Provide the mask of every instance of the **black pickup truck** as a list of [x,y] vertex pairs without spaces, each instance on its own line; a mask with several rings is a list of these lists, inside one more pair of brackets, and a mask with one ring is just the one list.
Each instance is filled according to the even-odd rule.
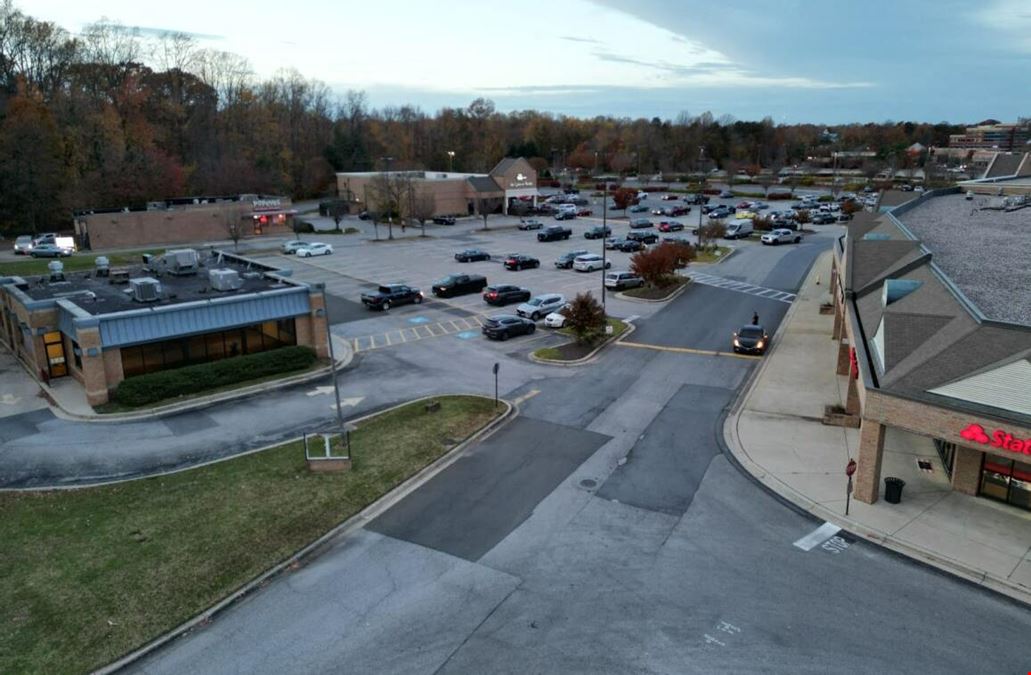
[[380,285],[375,293],[362,293],[361,301],[368,309],[388,310],[391,306],[409,303],[420,304],[423,300],[423,295],[418,289],[402,284]]
[[450,275],[434,282],[432,289],[433,294],[440,297],[449,297],[473,293],[478,293],[484,289],[487,285],[487,281],[485,277],[481,275],[473,275],[459,274],[457,275]]
[[572,229],[559,226],[550,226],[537,233],[537,237],[538,241],[543,242],[562,240],[569,239],[572,233]]

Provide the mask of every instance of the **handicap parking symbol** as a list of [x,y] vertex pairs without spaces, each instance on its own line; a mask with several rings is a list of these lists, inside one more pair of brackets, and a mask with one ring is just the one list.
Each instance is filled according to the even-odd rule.
[[408,318],[408,322],[412,324],[424,324],[429,322],[429,319],[421,316],[416,317]]

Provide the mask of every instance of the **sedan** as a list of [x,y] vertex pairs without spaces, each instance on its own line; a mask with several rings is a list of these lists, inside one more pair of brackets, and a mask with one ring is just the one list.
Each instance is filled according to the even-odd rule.
[[782,243],[800,243],[802,237],[797,232],[784,228],[778,228],[766,233],[761,236],[761,243],[764,245],[778,245]]
[[544,326],[548,328],[554,328],[558,329],[564,327],[566,322],[566,317],[565,313],[570,305],[567,304],[561,308],[547,315],[544,321]]
[[531,292],[527,289],[512,285],[498,285],[496,286],[490,286],[485,289],[482,297],[486,303],[497,306],[501,306],[516,302],[527,302],[531,297]]
[[630,221],[629,225],[630,229],[643,229],[652,228],[653,224],[650,220],[643,218],[639,219],[634,219]]
[[32,236],[24,235],[16,238],[13,248],[15,255],[27,255],[32,250],[33,246]]
[[520,270],[530,268],[540,268],[540,263],[539,259],[521,254],[512,254],[507,257],[504,262],[504,267],[509,270]]
[[624,237],[613,237],[605,240],[605,248],[609,250],[620,250],[622,245],[627,241]]
[[636,252],[644,249],[645,245],[641,242],[636,240],[623,240],[621,244],[617,247],[619,251],[628,252]]
[[629,210],[630,213],[638,213],[647,212],[649,208],[645,205],[639,204],[630,207]]
[[455,225],[456,221],[455,217],[451,216],[437,216],[432,219],[432,223],[440,225]]
[[72,249],[54,244],[41,244],[33,248],[29,251],[29,255],[34,258],[49,257],[54,258],[71,256],[73,252]]
[[576,215],[582,217],[588,217],[593,215],[593,211],[588,208],[582,208],[576,211]]
[[314,242],[306,245],[296,250],[296,255],[300,257],[310,257],[318,255],[330,255],[333,253],[333,249],[331,245],[323,243]]
[[282,253],[287,254],[296,254],[297,250],[308,245],[308,242],[297,240],[292,240],[283,243],[281,249]]
[[680,231],[684,230],[684,225],[677,221],[661,221],[658,227],[659,231],[664,232],[669,232]]
[[534,219],[524,219],[519,222],[518,229],[523,231],[542,229],[543,224],[541,221]]
[[670,194],[666,194],[661,197],[661,200],[666,201],[673,201],[677,199],[678,199],[677,195]]
[[513,336],[533,334],[536,329],[535,323],[531,320],[511,315],[499,315],[487,319],[482,327],[482,333],[489,338],[503,341]]
[[462,262],[489,261],[491,258],[490,254],[480,249],[468,249],[459,252],[454,255],[456,262]]
[[747,353],[761,355],[768,349],[769,337],[761,326],[753,324],[742,328],[733,335],[733,349],[735,353]]

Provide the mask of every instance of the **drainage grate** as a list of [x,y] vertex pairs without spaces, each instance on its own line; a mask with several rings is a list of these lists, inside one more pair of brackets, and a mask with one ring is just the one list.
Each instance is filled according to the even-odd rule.
[[580,481],[579,485],[584,488],[588,489],[592,489],[597,487],[597,481],[593,479],[584,479]]

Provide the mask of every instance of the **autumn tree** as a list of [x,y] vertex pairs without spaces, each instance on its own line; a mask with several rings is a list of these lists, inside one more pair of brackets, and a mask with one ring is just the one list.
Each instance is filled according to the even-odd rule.
[[710,248],[716,240],[726,236],[726,226],[720,219],[709,219],[707,223],[698,229],[699,245],[703,248]]
[[798,224],[800,228],[811,221],[809,210],[805,209],[800,209],[795,212],[795,220]]
[[664,242],[658,246],[635,253],[631,258],[631,270],[647,282],[650,286],[659,288],[668,286],[676,282],[675,270],[684,268],[694,255],[692,247]]
[[563,311],[566,318],[565,324],[573,334],[577,343],[582,345],[592,343],[604,334],[604,329],[606,325],[606,317],[603,308],[590,291],[578,293]]
[[625,211],[637,200],[637,191],[633,189],[624,187],[620,187],[612,193],[612,197],[615,208]]

